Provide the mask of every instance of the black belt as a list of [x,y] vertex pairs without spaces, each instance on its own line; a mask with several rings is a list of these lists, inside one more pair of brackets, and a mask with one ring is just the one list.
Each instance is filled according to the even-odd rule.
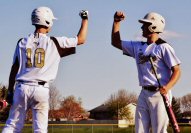
[[37,83],[40,85],[43,85],[47,82],[42,81]]
[[[34,82],[37,83],[39,85],[45,85],[47,83],[45,81],[41,81],[39,82]],[[25,83],[34,83],[30,81],[25,81],[19,80],[16,82]]]
[[158,91],[159,88],[154,86],[143,86],[142,88],[149,91]]

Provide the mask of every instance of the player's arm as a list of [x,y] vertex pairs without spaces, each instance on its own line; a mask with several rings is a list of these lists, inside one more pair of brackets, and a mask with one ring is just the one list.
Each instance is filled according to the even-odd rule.
[[121,50],[122,50],[122,47],[120,35],[120,21],[124,20],[125,16],[123,12],[119,12],[117,11],[114,15],[114,20],[112,30],[111,40],[111,44],[115,47]]
[[11,68],[10,76],[9,77],[9,81],[8,92],[7,99],[6,99],[9,104],[12,104],[13,96],[15,82],[15,78],[19,68],[19,62],[17,57],[14,63]]
[[80,16],[82,19],[81,26],[77,36],[78,38],[78,43],[76,44],[80,45],[84,43],[85,43],[87,35],[88,25],[88,11],[82,10],[79,15],[80,15]]
[[163,94],[167,94],[170,89],[174,86],[180,77],[181,73],[180,65],[175,65],[177,66],[173,66],[172,69],[171,67],[172,73],[171,77],[168,83],[160,89],[160,93]]
[[13,92],[13,90],[15,82],[15,78],[19,68],[19,62],[17,57],[16,59],[13,65],[12,65],[10,74],[9,79],[9,85],[8,90],[9,92]]

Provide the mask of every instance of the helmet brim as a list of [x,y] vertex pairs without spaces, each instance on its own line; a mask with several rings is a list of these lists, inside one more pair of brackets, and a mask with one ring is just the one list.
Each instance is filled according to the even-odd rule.
[[152,24],[152,22],[146,19],[141,19],[137,21],[141,22],[139,23],[148,23]]
[[58,18],[54,17],[53,16],[53,20],[58,20]]

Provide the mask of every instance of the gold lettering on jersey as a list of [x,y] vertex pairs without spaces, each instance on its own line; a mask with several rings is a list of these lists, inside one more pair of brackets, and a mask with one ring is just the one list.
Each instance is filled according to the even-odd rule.
[[26,54],[27,58],[26,67],[28,68],[32,67],[31,56],[32,51],[31,48],[27,48],[26,50]]
[[[35,50],[34,59],[34,67],[41,68],[44,66],[45,58],[45,50],[42,48],[38,48]],[[26,51],[27,60],[26,65],[27,68],[31,68],[33,65],[31,59],[33,59],[32,56],[32,49],[31,48],[27,48]]]
[[44,63],[45,59],[44,61],[45,57],[45,53],[44,49],[40,48],[37,48],[35,51],[35,67],[42,68],[44,65]]

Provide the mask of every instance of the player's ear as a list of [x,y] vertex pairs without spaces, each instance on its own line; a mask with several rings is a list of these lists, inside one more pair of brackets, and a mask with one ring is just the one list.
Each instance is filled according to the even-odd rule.
[[49,33],[51,31],[51,27],[48,27],[46,33]]

